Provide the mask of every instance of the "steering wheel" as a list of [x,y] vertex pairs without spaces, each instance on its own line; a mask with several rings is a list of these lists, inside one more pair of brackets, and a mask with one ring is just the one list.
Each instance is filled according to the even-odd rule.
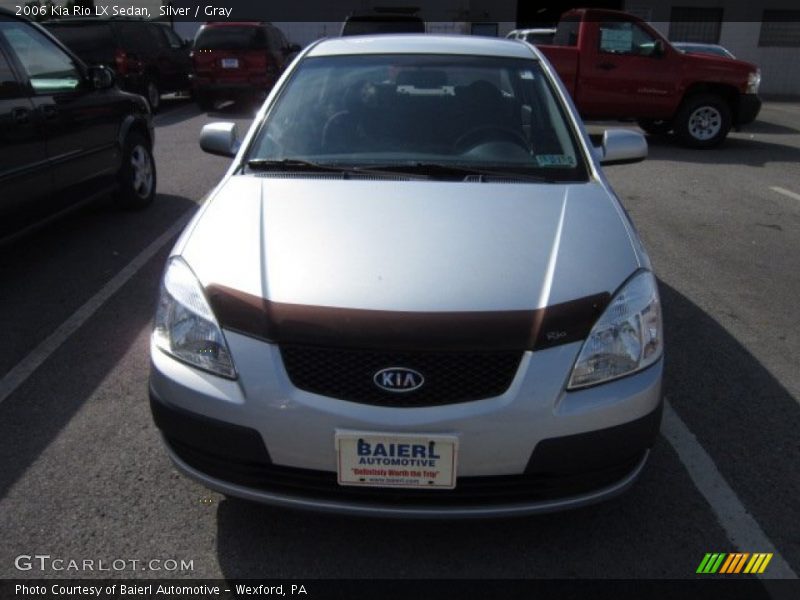
[[509,127],[498,125],[482,125],[473,128],[458,137],[453,145],[456,152],[463,153],[483,143],[491,141],[509,141],[525,149],[526,152],[530,152],[530,145],[522,133]]

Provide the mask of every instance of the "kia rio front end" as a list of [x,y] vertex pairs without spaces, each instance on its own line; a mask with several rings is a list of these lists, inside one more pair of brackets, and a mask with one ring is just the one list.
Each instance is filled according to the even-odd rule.
[[166,264],[152,337],[151,408],[171,458],[181,472],[224,494],[289,507],[379,516],[465,517],[510,516],[576,507],[611,497],[629,487],[642,469],[660,425],[663,336],[657,283],[637,234],[600,170],[600,162],[633,162],[646,156],[646,142],[633,131],[606,131],[602,146],[592,147],[565,91],[538,50],[521,42],[468,37],[384,36],[331,39],[309,46],[281,78],[241,142],[232,123],[207,124],[200,139],[204,150],[234,157],[232,165],[179,240]]

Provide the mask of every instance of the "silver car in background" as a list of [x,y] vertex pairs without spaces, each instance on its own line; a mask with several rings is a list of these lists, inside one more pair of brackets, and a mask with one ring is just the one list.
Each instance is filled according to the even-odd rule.
[[657,282],[636,231],[598,165],[638,161],[648,153],[643,136],[629,131],[605,131],[601,146],[593,147],[568,96],[547,61],[528,43],[484,38],[402,35],[331,39],[310,45],[283,75],[241,142],[232,123],[207,124],[200,137],[203,150],[235,158],[230,168],[172,250],[163,278],[152,340],[150,406],[171,458],[180,471],[222,494],[288,507],[388,517],[499,517],[574,508],[614,496],[631,486],[642,469],[660,426],[663,337]]

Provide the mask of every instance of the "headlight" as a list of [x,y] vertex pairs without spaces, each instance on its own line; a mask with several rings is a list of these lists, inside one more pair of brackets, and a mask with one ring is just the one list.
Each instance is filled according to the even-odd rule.
[[759,69],[757,71],[749,73],[748,78],[747,84],[746,93],[750,94],[754,94],[758,93],[759,88],[761,80],[761,74]]
[[625,376],[650,366],[660,358],[663,352],[662,321],[660,304],[655,277],[648,271],[642,271],[630,279],[616,295],[592,329],[581,350],[571,375],[568,390],[591,385]]
[[180,257],[170,259],[161,285],[153,336],[156,346],[166,353],[180,360],[215,374],[234,379],[236,374],[231,355],[224,337],[204,294],[202,287],[187,264]]

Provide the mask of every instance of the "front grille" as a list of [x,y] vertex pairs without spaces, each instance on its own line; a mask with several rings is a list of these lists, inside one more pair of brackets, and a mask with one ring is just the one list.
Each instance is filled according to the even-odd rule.
[[[283,345],[281,351],[284,365],[294,386],[300,389],[322,395],[360,403],[397,407],[414,407],[443,405],[477,400],[500,395],[508,389],[518,369],[523,353],[518,351],[490,352],[386,352],[291,345]],[[386,391],[378,387],[373,379],[378,370],[401,367],[418,371],[426,380],[418,390],[401,393]]]
[[529,473],[517,475],[460,477],[454,490],[443,490],[339,486],[336,473],[280,466],[267,463],[243,462],[218,457],[169,439],[168,443],[177,455],[190,466],[212,477],[249,488],[291,496],[323,500],[359,502],[368,505],[387,505],[439,507],[456,506],[476,506],[490,504],[508,504],[552,500],[590,493],[619,482],[632,472],[642,459],[643,452],[628,460],[596,470],[574,473]]

